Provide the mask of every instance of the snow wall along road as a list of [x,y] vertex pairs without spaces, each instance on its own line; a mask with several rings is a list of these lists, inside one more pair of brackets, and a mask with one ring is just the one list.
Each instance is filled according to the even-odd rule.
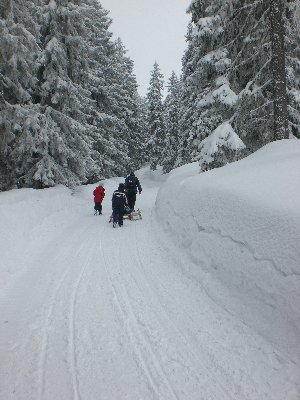
[[241,320],[257,334],[261,336],[290,359],[300,358],[300,314],[299,310],[300,296],[300,142],[296,140],[287,140],[269,144],[254,154],[240,161],[218,169],[199,174],[199,167],[196,163],[181,167],[171,172],[169,178],[158,194],[156,205],[158,217],[172,240],[188,254],[189,259],[185,265],[193,279],[198,279],[205,291],[227,312]]

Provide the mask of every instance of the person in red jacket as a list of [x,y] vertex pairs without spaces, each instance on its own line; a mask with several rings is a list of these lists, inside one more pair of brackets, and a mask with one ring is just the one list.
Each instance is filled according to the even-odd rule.
[[95,214],[96,216],[98,211],[99,215],[103,214],[102,213],[102,202],[105,196],[105,189],[100,183],[93,192],[94,198],[94,204]]

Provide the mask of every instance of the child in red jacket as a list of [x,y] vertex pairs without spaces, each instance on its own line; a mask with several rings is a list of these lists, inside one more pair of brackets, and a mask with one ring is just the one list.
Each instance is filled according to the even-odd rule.
[[93,192],[94,198],[94,204],[95,214],[96,216],[98,211],[99,215],[103,214],[102,213],[102,202],[105,196],[105,189],[100,183]]

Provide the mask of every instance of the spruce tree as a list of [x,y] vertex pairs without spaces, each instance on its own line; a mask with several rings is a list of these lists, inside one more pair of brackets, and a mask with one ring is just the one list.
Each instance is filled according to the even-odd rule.
[[131,141],[131,150],[129,144],[129,153],[131,156],[131,166],[133,170],[141,167],[146,163],[150,162],[147,151],[147,128],[148,108],[147,99],[144,97],[142,97],[137,94],[136,97],[137,106],[136,123],[136,127],[135,134]]
[[156,63],[155,61],[153,69],[151,73],[147,95],[148,109],[148,131],[147,150],[150,161],[150,168],[154,171],[161,160],[161,156],[165,141],[165,131],[163,109],[162,99],[163,81],[163,75],[160,71],[157,61]]
[[183,145],[179,153],[179,164],[199,160],[199,148],[201,141],[213,132],[218,126],[231,117],[237,98],[228,81],[227,76],[231,61],[228,56],[228,51],[224,45],[226,38],[225,32],[226,16],[229,9],[228,2],[218,1],[194,0],[188,9],[192,17],[192,22],[188,28],[187,38],[188,46],[183,58],[183,68],[182,109],[180,125],[181,129],[181,138]]
[[[72,186],[82,183],[94,182],[105,177],[125,174],[130,163],[130,152],[129,148],[140,133],[139,104],[132,62],[125,55],[125,51],[120,44],[113,41],[109,29],[111,22],[107,12],[97,0],[53,0],[49,1],[39,0],[28,2],[21,0],[9,0],[0,10],[1,15],[0,100],[1,113],[0,118],[1,133],[0,140],[0,189],[6,189],[14,186],[45,187],[60,183]],[[137,164],[142,164],[140,158]]]
[[[229,50],[232,55],[232,63],[229,75],[229,79],[238,94],[238,102],[233,121],[235,129],[245,144],[249,153],[253,152],[274,139],[273,122],[273,96],[271,62],[270,23],[268,2],[262,2],[254,3],[249,0],[245,2],[241,0],[234,5],[234,11],[233,15],[237,17],[230,22],[232,28],[232,40],[234,40],[234,44],[230,45]],[[237,29],[240,24],[240,30]]]
[[287,96],[288,100],[287,102],[288,118],[288,133],[300,139],[300,60],[300,27],[299,23],[300,19],[300,3],[296,0],[291,0],[287,2],[284,15],[285,25],[286,65]]
[[166,132],[164,148],[162,154],[162,159],[161,163],[163,167],[163,172],[168,172],[176,166],[177,156],[177,152],[179,144],[179,120],[180,112],[181,90],[181,83],[177,77],[174,71],[173,71],[168,83],[167,87],[168,89],[168,93],[164,102],[165,128]]
[[33,94],[37,83],[37,79],[33,73],[36,61],[39,55],[39,48],[37,35],[39,31],[39,26],[36,21],[31,18],[36,14],[36,9],[40,5],[38,1],[26,3],[20,0],[8,0],[0,5],[0,45],[1,49],[0,54],[0,190],[8,187],[12,187],[22,184],[25,171],[20,164],[20,160],[16,160],[16,150],[22,141],[22,136],[35,129],[35,124],[38,119],[39,108],[32,104],[33,100]]
[[275,139],[283,139],[288,138],[287,121],[288,121],[287,108],[286,72],[285,71],[285,61],[284,32],[283,13],[285,0],[270,0],[270,35],[271,39],[272,61],[273,89],[274,129]]
[[[187,37],[188,46],[183,59],[183,93],[181,127],[180,137],[183,144],[179,152],[180,156],[178,162],[183,163],[198,160],[206,168],[211,168],[236,159],[252,152],[274,139],[287,137],[287,132],[299,136],[299,24],[297,20],[299,13],[299,2],[293,1],[270,0],[262,2],[254,2],[249,0],[221,1],[193,0],[189,8],[192,18]],[[211,158],[204,153],[208,147],[206,137],[211,136],[211,143],[218,143],[218,149]],[[225,127],[230,136],[221,133],[219,127]]]
[[[238,106],[233,119],[233,124],[240,137],[246,145],[249,152],[255,151],[265,144],[275,139],[287,137],[292,130],[299,120],[299,103],[292,93],[297,93],[297,81],[298,69],[296,60],[297,54],[296,48],[299,41],[299,28],[291,16],[292,2],[281,1],[277,4],[272,0],[264,2],[252,2],[248,0],[246,4],[242,1],[236,2],[234,10],[237,20],[234,25],[243,21],[242,32],[235,35],[234,46],[228,47],[233,59],[229,78],[239,95]],[[280,119],[281,128],[277,128]],[[296,101],[293,105],[293,97]]]
[[[74,2],[75,1],[56,0],[45,5],[40,16],[40,22],[42,27],[40,40],[41,46],[41,55],[38,61],[38,71],[39,83],[36,94],[40,104],[43,115],[52,120],[59,129],[60,140],[63,145],[58,147],[52,142],[53,137],[49,135],[46,147],[39,155],[39,164],[45,165],[41,177],[42,185],[49,185],[49,177],[53,180],[50,184],[61,183],[72,185],[88,181],[90,174],[96,167],[90,153],[91,143],[89,132],[90,113],[93,108],[93,102],[85,84],[88,74],[88,49],[86,43],[86,32],[83,28],[81,20],[84,14],[86,3],[82,1]],[[59,176],[54,172],[59,170]],[[55,149],[54,154],[51,148]]]

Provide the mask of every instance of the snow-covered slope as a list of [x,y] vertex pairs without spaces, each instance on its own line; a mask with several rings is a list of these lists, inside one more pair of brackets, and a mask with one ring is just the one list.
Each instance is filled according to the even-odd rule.
[[191,268],[210,294],[229,312],[237,316],[254,330],[275,344],[277,348],[290,355],[300,357],[300,171],[300,141],[288,140],[269,144],[254,154],[238,162],[201,174],[196,163],[176,169],[170,175],[169,179],[159,192],[156,204],[160,220],[176,245],[184,249],[193,264]]
[[112,192],[124,178],[116,178],[105,181],[106,195],[103,206],[103,216],[93,216],[93,184],[72,190],[60,186],[43,190],[20,189],[0,194],[0,400],[69,400],[282,400],[296,400],[300,399],[299,309],[299,230],[300,223],[299,184],[300,150],[298,141],[293,140],[269,145],[247,159],[210,172],[199,174],[199,165],[191,164],[180,168],[165,176],[145,168],[138,172],[144,190],[136,201],[143,213],[143,221],[125,222],[124,227],[115,229],[108,223]]

